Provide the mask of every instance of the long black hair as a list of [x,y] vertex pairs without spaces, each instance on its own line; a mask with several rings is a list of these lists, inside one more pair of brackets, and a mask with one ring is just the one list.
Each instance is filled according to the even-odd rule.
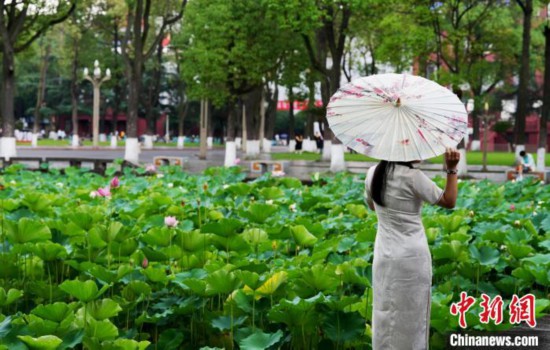
[[386,183],[389,176],[393,171],[396,164],[406,166],[413,169],[412,162],[393,162],[382,160],[376,167],[373,176],[371,187],[372,198],[375,203],[381,206],[385,206],[383,197],[384,198],[386,187]]

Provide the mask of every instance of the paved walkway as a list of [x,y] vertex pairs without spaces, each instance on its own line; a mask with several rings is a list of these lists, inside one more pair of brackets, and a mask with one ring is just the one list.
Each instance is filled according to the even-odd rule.
[[[140,163],[151,164],[155,156],[183,157],[186,161],[185,168],[192,173],[198,173],[209,167],[224,165],[225,148],[208,149],[206,161],[198,159],[199,147],[179,149],[172,147],[157,147],[153,149],[142,149],[140,155]],[[109,160],[120,159],[124,157],[124,147],[115,148],[103,147],[96,148],[90,147],[82,147],[75,149],[68,147],[44,147],[32,148],[25,146],[17,148],[17,157],[40,157],[105,159]],[[309,180],[314,173],[324,173],[330,170],[330,162],[316,161],[294,160],[296,161],[284,161],[284,171],[287,175],[299,178],[303,180]],[[469,165],[469,176],[478,179],[487,179],[498,182],[506,181],[505,172],[511,168],[506,166],[488,166],[488,171],[482,172],[482,165]],[[363,174],[376,162],[346,162],[347,171],[354,173]],[[421,169],[429,176],[444,175],[442,164],[420,164]],[[272,153],[281,153],[288,152],[288,147],[282,146],[272,147]],[[244,169],[250,170],[250,160],[239,163]],[[261,158],[267,160],[271,159],[271,154],[261,154]],[[244,155],[239,150],[237,157],[244,159]],[[67,165],[54,163],[54,166],[62,167]],[[36,166],[28,163],[30,167]]]

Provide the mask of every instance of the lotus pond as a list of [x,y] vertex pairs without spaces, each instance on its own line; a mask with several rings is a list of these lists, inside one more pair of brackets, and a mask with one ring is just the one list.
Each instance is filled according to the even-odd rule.
[[[26,171],[11,165],[0,177],[1,230],[0,235],[0,349],[334,349],[370,349],[372,300],[371,269],[377,217],[363,203],[363,176],[341,174],[331,178],[315,176],[310,187],[293,178],[263,176],[248,183],[238,168],[211,168],[201,175],[189,175],[175,168],[127,170],[112,182],[113,168],[107,177],[69,167],[63,175],[54,169],[44,173]],[[549,310],[550,262],[550,188],[534,181],[501,184],[467,181],[459,183],[459,197],[456,210],[424,206],[424,223],[433,258],[431,342],[433,348],[444,348],[447,332],[458,330],[458,317],[450,315],[450,305],[458,300],[462,290],[478,299],[482,293],[503,298],[506,307],[513,295],[535,294],[537,319]],[[503,324],[481,324],[479,302],[466,315],[469,330],[503,330],[511,327],[505,307]],[[435,179],[443,187],[443,178]]]

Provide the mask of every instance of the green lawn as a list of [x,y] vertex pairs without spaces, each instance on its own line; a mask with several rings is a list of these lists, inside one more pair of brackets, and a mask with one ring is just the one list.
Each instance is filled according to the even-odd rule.
[[[38,142],[38,146],[47,147],[67,147],[71,145],[70,140],[59,140],[43,139],[39,139]],[[154,147],[177,147],[177,143],[173,142],[168,143],[160,142],[154,143]],[[185,142],[185,147],[199,147],[199,143],[189,143]],[[110,147],[110,141],[105,142],[99,142],[99,147]],[[17,142],[17,146],[30,146],[30,142]],[[83,146],[92,146],[92,141],[87,140],[83,141]],[[117,146],[120,147],[126,146],[124,141],[118,141]],[[214,148],[223,147],[225,145],[214,144]]]
[[[487,165],[496,165],[513,166],[515,160],[515,156],[513,153],[503,152],[489,152],[487,155]],[[277,160],[299,160],[320,161],[320,154],[305,152],[300,154],[292,153],[272,153],[272,159]],[[482,165],[482,159],[483,153],[478,151],[467,152],[467,161],[469,165]],[[353,154],[345,153],[345,161],[366,161],[377,162],[378,160],[359,154]],[[443,160],[443,156],[430,159],[429,162],[432,163],[441,164]],[[535,160],[536,162],[536,154],[534,154]]]

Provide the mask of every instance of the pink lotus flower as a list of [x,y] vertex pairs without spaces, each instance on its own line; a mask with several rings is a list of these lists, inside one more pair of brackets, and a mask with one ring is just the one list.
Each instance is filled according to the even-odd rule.
[[511,204],[509,209],[512,211],[516,210],[515,209],[515,205],[513,204]]
[[234,162],[235,166],[236,165],[240,164],[241,161],[240,158],[236,158]]
[[110,188],[115,188],[119,187],[120,183],[118,177],[114,177],[110,182]]
[[178,224],[178,220],[176,220],[176,218],[172,216],[166,216],[164,220],[166,226],[170,227],[174,227]]
[[148,164],[145,170],[148,172],[156,172],[156,170],[157,170],[155,165],[151,164],[149,166]]
[[148,264],[149,263],[147,258],[144,258],[142,262],[142,266],[143,268],[147,268]]
[[98,195],[102,197],[107,197],[111,196],[111,193],[109,188],[107,187],[103,188],[98,188],[97,192],[97,196]]

